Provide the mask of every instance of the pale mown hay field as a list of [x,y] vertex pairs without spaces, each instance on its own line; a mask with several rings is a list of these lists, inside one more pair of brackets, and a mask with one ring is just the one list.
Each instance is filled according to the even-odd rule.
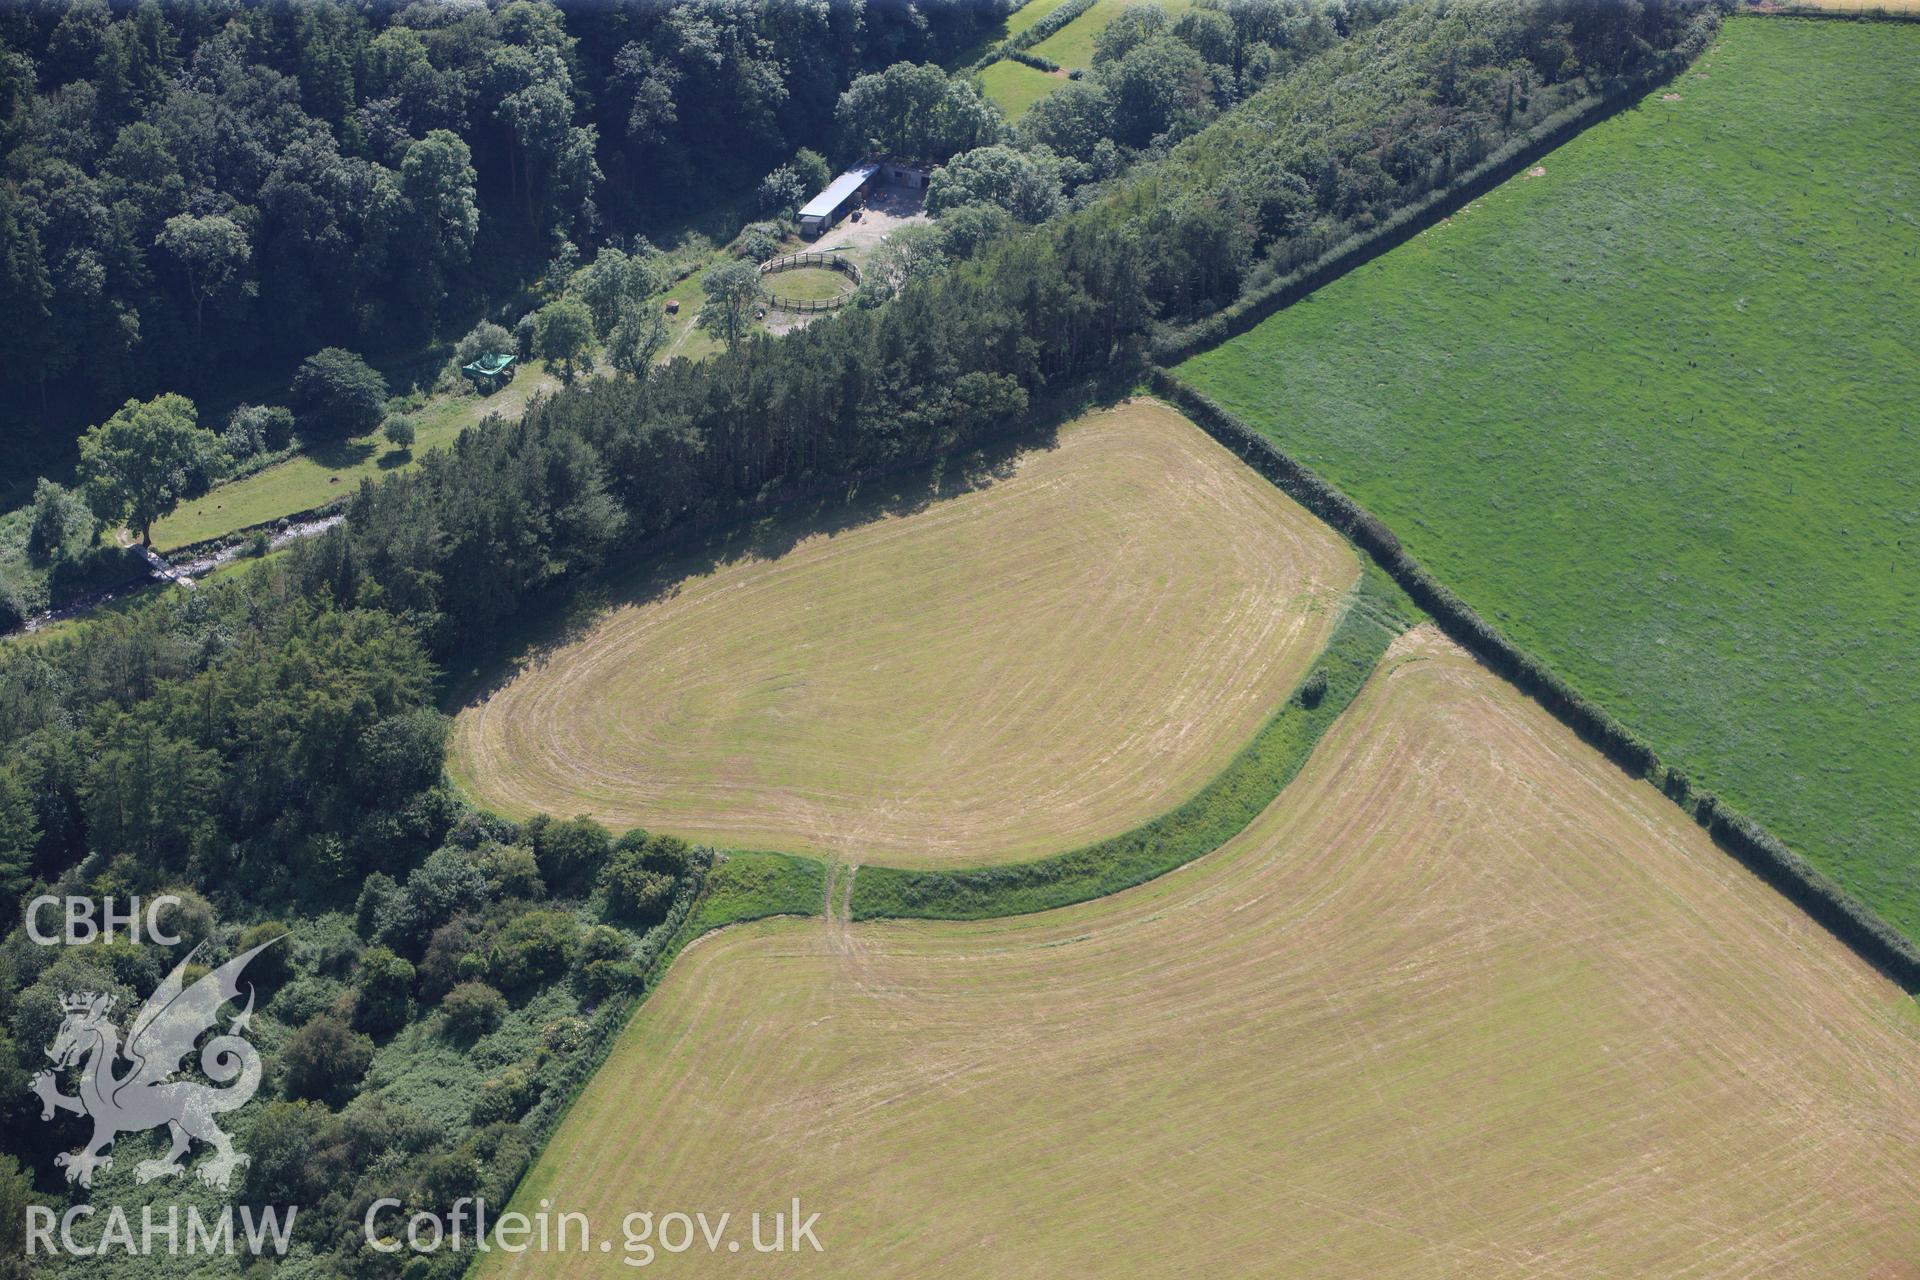
[[[656,1258],[650,1274],[912,1277],[1327,1276],[1898,1276],[1920,1259],[1920,1033],[1911,1001],[1724,855],[1649,786],[1628,780],[1533,704],[1424,628],[1403,638],[1291,788],[1223,851],[1130,892],[1067,910],[982,924],[768,922],[714,934],[680,958],[555,1137],[515,1204],[588,1211],[604,1233],[631,1210],[769,1211],[799,1196],[827,1251],[773,1259],[695,1252]],[[613,1254],[490,1256],[481,1276],[618,1276]]]
[[823,853],[904,865],[959,865],[1053,852],[1127,829],[1180,803],[1222,767],[1294,688],[1329,635],[1359,564],[1341,540],[1171,409],[1143,400],[1065,426],[1054,447],[1022,453],[1009,476],[957,496],[825,534],[788,529],[799,540],[774,558],[744,557],[609,613],[578,640],[545,654],[457,718],[453,770],[480,802],[510,813],[588,813],[615,827],[641,826],[729,846]]

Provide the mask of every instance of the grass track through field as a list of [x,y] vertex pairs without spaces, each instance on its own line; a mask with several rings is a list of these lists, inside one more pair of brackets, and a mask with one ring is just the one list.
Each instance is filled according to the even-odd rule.
[[662,579],[632,585],[625,604],[528,662],[502,686],[463,709],[456,723],[452,771],[479,801],[509,812],[589,813],[616,827],[639,825],[728,846],[769,847],[920,866],[982,864],[1053,852],[1133,828],[1199,791],[1270,718],[1327,640],[1359,564],[1346,544],[1165,405],[1143,400],[1062,427],[1055,447],[1027,451],[990,482],[929,503],[923,479],[885,483],[832,530],[789,518],[723,549],[723,564],[681,563]]
[[1920,940],[1920,821],[1909,745],[1920,733],[1920,588],[1914,528],[1920,447],[1910,412],[1920,390],[1920,25],[1739,17],[1694,68],[1636,108],[1595,127],[1459,214],[1178,370],[1181,376],[1381,516],[1416,558],[1492,623],[1710,789],[1771,829],[1909,936]]
[[[1533,704],[1425,628],[1403,637],[1291,787],[1221,852],[1122,894],[1066,910],[991,922],[763,923],[719,933],[685,955],[630,1026],[515,1198],[588,1213],[615,1254],[489,1256],[480,1277],[621,1275],[616,1224],[635,1208],[771,1209],[799,1196],[828,1250],[783,1258],[783,1273],[864,1277],[1260,1274],[1314,1276],[1783,1274],[1804,1277],[1896,1274],[1920,1249],[1910,1193],[1920,1170],[1920,1030],[1910,1001],[1718,851],[1651,788],[1624,777]],[[666,1275],[732,1275],[742,1264],[723,1249],[655,1259]]]

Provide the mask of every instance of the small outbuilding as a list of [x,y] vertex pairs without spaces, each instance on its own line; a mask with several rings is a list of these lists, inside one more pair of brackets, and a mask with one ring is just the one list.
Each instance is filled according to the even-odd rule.
[[462,372],[468,376],[481,394],[489,394],[513,380],[515,357],[510,354],[491,354],[482,357],[462,367]]
[[910,191],[925,189],[929,184],[930,170],[898,159],[889,158],[880,162],[882,172],[880,180],[891,185],[900,187]]
[[864,162],[849,169],[837,177],[799,211],[797,219],[801,234],[809,239],[817,237],[830,229],[856,205],[880,172],[880,164],[872,162]]

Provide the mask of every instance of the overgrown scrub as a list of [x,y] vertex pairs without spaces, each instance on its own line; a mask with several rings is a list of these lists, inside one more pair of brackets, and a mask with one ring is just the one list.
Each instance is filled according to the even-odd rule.
[[[1198,320],[1290,273],[1366,238],[1503,151],[1586,100],[1642,92],[1696,56],[1717,28],[1717,10],[1703,6],[1628,8],[1557,2],[1533,4],[1453,6],[1413,5],[1305,62],[1119,186],[1086,215],[1123,218],[1135,225],[1162,319],[1169,327]],[[1464,55],[1478,65],[1467,74],[1457,61]]]
[[[676,870],[661,914],[645,927],[608,912],[599,900],[560,891],[569,883],[587,884],[614,850],[604,831],[581,821],[521,827],[466,810],[440,847],[402,878],[369,874],[352,911],[286,907],[276,919],[246,923],[245,902],[227,901],[234,918],[192,888],[153,876],[133,859],[91,856],[61,882],[60,891],[95,896],[166,889],[184,900],[171,924],[187,940],[169,952],[159,947],[48,948],[26,945],[18,928],[0,946],[0,974],[7,992],[0,1041],[9,1071],[21,1045],[37,1051],[57,1024],[61,994],[72,989],[111,990],[131,1011],[197,943],[216,962],[284,934],[285,942],[257,958],[245,977],[258,985],[252,1037],[269,1066],[261,1095],[232,1118],[234,1135],[253,1159],[233,1197],[242,1204],[300,1204],[295,1253],[331,1275],[356,1270],[360,1222],[374,1197],[393,1194],[413,1208],[443,1211],[461,1194],[506,1199],[574,1089],[586,1080],[647,983],[665,966],[703,884],[709,853],[681,848],[655,862]],[[106,1264],[68,1260],[49,1264],[48,1275],[200,1275],[144,1258]],[[28,1127],[13,1144],[35,1168],[51,1168],[51,1152],[73,1138],[75,1123]],[[134,1212],[157,1196],[119,1169],[94,1186],[93,1201]],[[163,1192],[202,1207],[228,1198],[185,1178]],[[128,1135],[118,1150],[123,1157],[159,1151],[156,1135]]]
[[709,872],[703,890],[680,935],[682,944],[716,928],[777,915],[816,915],[823,909],[827,869],[820,860],[770,852],[738,851],[720,855]]
[[1277,255],[1267,269],[1271,273],[1282,263],[1300,263],[1245,291],[1237,300],[1199,321],[1155,335],[1152,356],[1157,363],[1170,366],[1252,329],[1256,324],[1429,226],[1507,180],[1539,156],[1611,114],[1637,103],[1649,89],[1686,66],[1687,58],[1677,53],[1656,62],[1648,71],[1560,109],[1523,134],[1515,137],[1442,187],[1301,263],[1301,255],[1311,251],[1308,244],[1290,246],[1285,256]]
[[1303,683],[1323,690],[1316,699],[1291,697],[1222,773],[1181,806],[1131,831],[1086,847],[1032,861],[956,871],[924,871],[862,865],[853,883],[853,918],[895,917],[977,919],[1043,911],[1107,895],[1157,877],[1218,848],[1267,807],[1304,764],[1321,735],[1354,698],[1392,640],[1416,619],[1418,612],[1390,581],[1376,574],[1363,577],[1343,619],[1315,667]]

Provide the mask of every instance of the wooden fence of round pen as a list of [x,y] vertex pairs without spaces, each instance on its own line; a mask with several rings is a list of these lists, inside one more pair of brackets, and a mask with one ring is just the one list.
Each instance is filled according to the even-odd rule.
[[[848,277],[856,288],[861,283],[859,265],[838,253],[809,251],[777,257],[760,265],[760,272],[764,279],[785,271],[807,267],[818,267],[836,271]],[[792,313],[809,313],[835,310],[847,304],[854,294],[851,289],[833,298],[823,299],[803,299],[783,297],[765,285],[768,306]]]

